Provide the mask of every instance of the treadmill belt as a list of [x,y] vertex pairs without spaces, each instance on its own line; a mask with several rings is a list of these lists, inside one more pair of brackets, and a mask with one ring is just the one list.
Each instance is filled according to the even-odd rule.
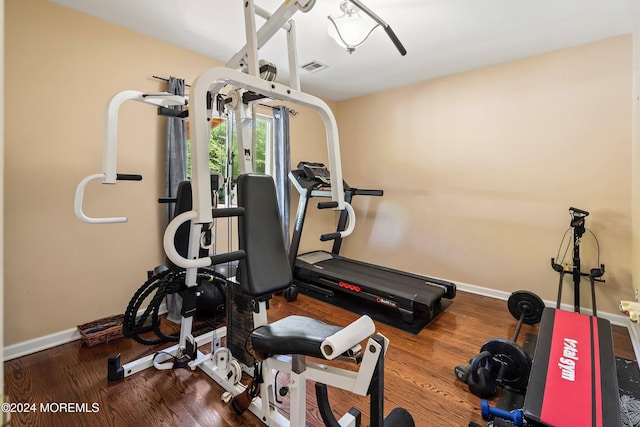
[[395,296],[412,299],[417,295],[422,295],[427,299],[432,301],[441,298],[444,293],[444,289],[426,284],[425,281],[387,268],[377,266],[374,268],[369,264],[336,257],[329,260],[315,264],[323,267],[322,276],[335,276],[340,278],[345,281],[349,281],[363,284],[367,287],[384,293],[385,292],[390,296]]
[[384,267],[353,260],[323,251],[315,251],[300,255],[297,259],[294,275],[300,291],[356,313],[367,314],[376,320],[416,334],[448,304],[443,305],[442,298],[447,296],[447,288],[434,279]]

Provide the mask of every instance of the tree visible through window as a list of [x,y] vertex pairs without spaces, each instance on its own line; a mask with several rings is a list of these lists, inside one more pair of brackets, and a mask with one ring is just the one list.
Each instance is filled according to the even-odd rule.
[[[209,168],[211,172],[216,172],[220,174],[221,184],[226,175],[227,154],[226,153],[227,127],[229,123],[232,123],[232,119],[221,121],[211,130],[209,144]],[[270,161],[271,127],[272,118],[265,116],[258,116],[256,123],[256,146],[254,156],[255,165],[254,172],[259,173],[268,173],[269,170],[268,165]],[[239,172],[238,146],[237,137],[235,126],[233,126],[233,132],[231,145],[233,156],[232,170],[230,174],[235,185]],[[188,179],[191,179],[191,144],[188,140]],[[224,188],[219,190],[219,200],[223,202],[225,197]]]

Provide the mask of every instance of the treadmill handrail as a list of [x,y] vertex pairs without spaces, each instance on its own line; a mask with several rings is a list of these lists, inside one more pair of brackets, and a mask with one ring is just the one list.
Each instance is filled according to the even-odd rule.
[[[325,233],[320,235],[320,240],[323,241],[331,240],[340,239],[347,237],[352,234],[355,227],[356,220],[355,213],[350,203],[345,201],[344,204],[345,210],[344,210],[347,214],[349,219],[348,226],[345,230],[338,232]],[[318,203],[318,208],[323,210],[322,203]],[[327,202],[330,204],[336,202]]]
[[[362,189],[349,186],[346,182],[343,181],[343,188],[345,192],[351,192],[352,195],[373,196],[379,197],[384,195],[384,190],[380,189]],[[305,195],[308,189],[302,185],[298,178],[294,173],[294,171],[289,171],[289,179],[296,189],[301,195]],[[323,189],[317,188],[312,188],[311,191],[310,197],[323,197],[330,198],[332,194],[330,187],[327,186]]]
[[373,196],[380,197],[384,195],[384,191],[380,189],[364,189],[350,188],[351,191],[353,195],[369,196]]

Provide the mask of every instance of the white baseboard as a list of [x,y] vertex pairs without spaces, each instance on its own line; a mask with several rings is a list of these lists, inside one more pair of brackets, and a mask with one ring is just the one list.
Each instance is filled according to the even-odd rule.
[[[458,290],[483,296],[485,296],[506,301],[512,293],[496,290],[459,282],[455,282]],[[612,324],[629,328],[629,320],[627,316],[620,314],[615,314],[599,311],[597,316],[609,320]],[[544,300],[545,306],[555,308],[557,303],[556,301]],[[561,310],[573,311],[573,305],[567,304],[561,304]],[[582,308],[580,312],[591,315],[592,313],[591,309],[587,308]]]
[[511,293],[503,291],[491,289],[469,284],[460,282],[454,282],[457,290],[478,295],[484,296],[506,301]]
[[[77,340],[81,338],[77,328],[70,329],[5,347],[3,352],[5,361],[10,360],[51,348]],[[621,314],[615,314],[603,312],[598,312],[599,317],[609,320],[612,324],[625,327],[629,330],[630,335],[636,356],[636,359],[640,360],[640,324],[630,322],[628,317]],[[470,293],[506,301],[512,293],[459,282],[455,282],[457,290]],[[561,308],[568,311],[573,311],[573,306],[568,304],[562,304]],[[557,302],[545,300],[545,305],[549,307],[555,307]],[[160,313],[163,314],[167,312],[165,303],[160,308]],[[584,314],[591,314],[591,309],[583,309]]]
[[77,328],[74,328],[41,337],[36,338],[26,341],[5,347],[3,353],[4,361],[10,360],[51,348],[77,340],[81,338]]
[[[4,347],[3,352],[3,360],[7,361],[41,351],[81,339],[80,334],[76,328],[73,328],[41,337],[36,338],[19,343]],[[159,314],[165,314],[167,311],[165,302],[159,307]],[[143,314],[144,308],[138,311],[138,315]]]

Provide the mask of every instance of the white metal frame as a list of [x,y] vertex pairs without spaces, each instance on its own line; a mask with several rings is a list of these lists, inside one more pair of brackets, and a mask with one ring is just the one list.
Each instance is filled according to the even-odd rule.
[[127,101],[131,100],[145,103],[156,106],[186,105],[186,98],[178,95],[173,95],[165,92],[146,94],[142,92],[133,90],[125,90],[114,95],[110,100],[106,108],[104,133],[102,173],[89,175],[80,182],[76,190],[74,201],[74,210],[77,216],[83,221],[94,224],[117,223],[127,222],[127,217],[100,217],[96,218],[87,216],[83,210],[84,193],[88,184],[92,181],[101,180],[103,184],[115,184],[117,179],[117,146],[118,124],[118,113],[121,106]]
[[[353,210],[344,200],[344,194],[338,134],[336,120],[327,104],[320,99],[300,91],[295,50],[294,23],[289,19],[297,10],[308,11],[316,0],[287,0],[272,16],[262,9],[254,7],[253,0],[245,0],[245,17],[247,44],[229,62],[226,67],[214,67],[200,74],[193,83],[189,102],[192,127],[192,210],[179,215],[167,227],[163,242],[165,251],[172,262],[186,269],[186,286],[196,286],[197,269],[211,265],[212,258],[199,258],[200,236],[203,226],[213,222],[209,164],[209,120],[206,100],[209,93],[217,95],[227,84],[245,91],[253,91],[271,99],[285,101],[304,106],[317,112],[323,120],[326,130],[326,140],[332,185],[331,195],[337,210],[348,209],[351,217],[350,226],[343,236],[349,235],[355,225]],[[314,362],[308,362],[300,355],[272,357],[262,362],[264,383],[260,386],[260,396],[251,403],[249,409],[268,426],[304,426],[306,413],[306,380],[311,380],[366,396],[379,357],[386,352],[388,340],[382,336],[382,345],[370,336],[374,331],[373,323],[366,315],[339,331],[343,346],[334,356],[348,349],[361,349],[359,342],[368,339],[358,371],[333,367]],[[198,348],[209,345],[209,352],[196,351],[197,357],[187,365],[192,369],[200,368],[234,396],[241,393],[246,389],[239,381],[238,364],[221,344],[221,339],[226,336],[226,328],[221,328],[194,339],[191,335],[192,319],[183,317],[179,343],[161,352],[179,357],[184,355],[189,343]],[[99,179],[105,184],[116,184],[117,124],[118,110],[125,101],[132,100],[161,105],[185,104],[184,99],[167,94],[146,94],[136,91],[125,91],[113,96],[107,107],[103,161],[103,172],[85,177],[78,186],[75,199],[75,213],[81,220],[91,223],[109,223],[126,222],[126,217],[92,218],[83,213],[83,198],[87,183]],[[257,65],[257,50],[281,27],[288,31],[291,86],[259,79]],[[286,419],[275,407],[275,384],[271,374],[274,370],[290,374],[290,420]],[[192,222],[187,259],[179,255],[174,245],[174,236],[179,226],[188,221]],[[122,365],[124,378],[154,366],[154,354]],[[254,326],[267,325],[266,304],[263,300],[254,316]],[[254,16],[256,12],[269,18],[262,28],[256,32]],[[341,426],[356,426],[355,418],[348,413],[339,420]],[[249,73],[238,71],[244,67]]]
[[[264,381],[260,387],[260,395],[252,401],[248,409],[268,426],[287,427],[306,426],[306,381],[309,380],[345,390],[366,397],[381,351],[383,358],[388,346],[389,340],[379,334],[383,339],[382,345],[371,337],[367,339],[362,360],[357,371],[331,366],[323,363],[307,361],[302,355],[281,355],[269,358],[262,362],[262,374]],[[192,370],[199,368],[226,390],[232,397],[244,392],[246,388],[240,381],[240,367],[226,348],[221,346],[221,339],[226,336],[226,326],[194,338],[195,346],[207,352],[197,351],[197,357],[188,363],[188,367]],[[356,352],[361,348],[359,344],[363,336],[371,333],[365,315],[337,333],[351,338],[344,342],[344,347],[353,348]],[[289,375],[288,386],[290,395],[289,420],[281,414],[275,404],[276,385],[274,371]],[[159,367],[154,361],[157,353],[131,362],[121,366],[125,377],[133,375],[153,366]],[[163,350],[163,354],[179,357],[184,354],[185,347],[179,343]],[[356,427],[355,417],[347,413],[338,421],[342,427]],[[256,316],[258,324],[266,324],[266,302],[261,302],[260,310]],[[344,353],[340,350],[335,355]]]

